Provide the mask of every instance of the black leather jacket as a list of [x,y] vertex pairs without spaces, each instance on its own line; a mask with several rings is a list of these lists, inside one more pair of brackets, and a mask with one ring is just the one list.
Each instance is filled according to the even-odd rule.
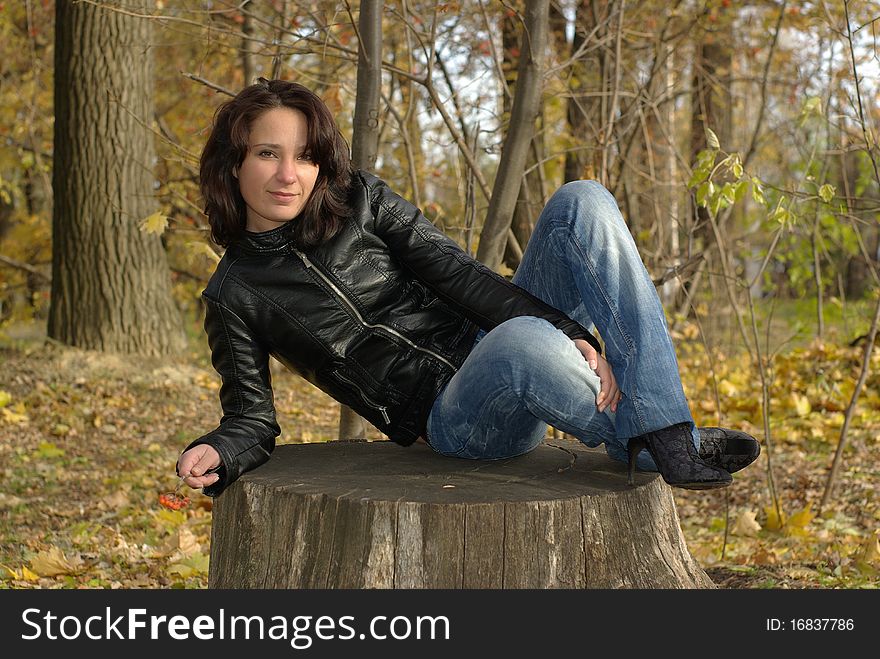
[[599,350],[598,341],[581,325],[469,257],[456,243],[435,228],[420,212],[373,175],[359,171],[354,174],[348,221],[334,239],[305,252],[295,248],[290,239],[289,224],[263,233],[249,233],[228,248],[202,295],[207,309],[205,323],[214,367],[223,378],[219,394],[223,415],[219,427],[189,445],[209,444],[219,452],[223,463],[219,482],[203,490],[214,497],[242,474],[268,460],[280,430],[275,417],[268,359],[272,356],[341,403],[346,404],[396,442],[407,446],[423,435],[434,399],[467,357],[479,328],[488,330],[515,316],[534,316],[545,318],[573,339],[584,338]]

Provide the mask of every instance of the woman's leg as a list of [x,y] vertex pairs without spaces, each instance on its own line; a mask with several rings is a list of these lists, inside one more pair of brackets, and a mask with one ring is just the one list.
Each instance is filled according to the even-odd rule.
[[[677,361],[661,304],[629,231],[611,194],[595,181],[577,181],[562,186],[543,210],[513,281],[586,326],[595,325],[605,342],[605,358],[609,361],[623,395],[615,415],[595,415],[589,431],[603,436],[610,456],[625,461],[627,439],[682,422],[689,422],[697,449],[699,440],[682,388]],[[638,464],[642,468],[656,469],[648,451],[641,451]],[[609,440],[606,425],[613,421],[615,431]],[[577,436],[592,445],[592,438]]]
[[[594,446],[614,438],[613,424],[595,408],[600,381],[570,339],[546,320],[533,317],[518,317],[502,323],[478,341],[468,357],[435,402],[428,420],[428,441],[435,450],[445,455],[475,459],[499,459],[523,454],[535,448],[545,437],[548,423]],[[593,422],[597,416],[606,419],[604,423]]]

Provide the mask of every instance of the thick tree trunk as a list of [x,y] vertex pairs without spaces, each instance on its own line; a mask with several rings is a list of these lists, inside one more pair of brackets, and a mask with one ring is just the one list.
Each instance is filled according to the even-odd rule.
[[[357,89],[353,127],[352,150],[352,166],[359,169],[372,170],[377,158],[379,134],[379,100],[381,96],[382,13],[384,3],[380,0],[361,0],[358,28],[360,37],[357,76]],[[344,438],[353,438],[364,437],[366,433],[366,422],[347,406],[340,406],[340,436]]]
[[209,588],[712,588],[713,583],[689,554],[682,535],[671,491],[656,474],[638,474],[636,487],[626,485],[625,466],[573,440],[555,440],[524,456],[506,460],[478,462],[440,456],[421,443],[405,448],[389,442],[336,442],[278,447],[270,461],[242,477],[215,500],[213,511]]
[[490,268],[497,269],[501,262],[507,241],[516,202],[522,181],[536,119],[540,109],[544,52],[547,46],[549,14],[549,0],[527,0],[517,81],[509,128],[503,144],[501,159],[495,180],[485,224],[481,232],[477,258]]
[[[160,209],[154,195],[154,149],[148,124],[153,116],[152,95],[151,23],[106,7],[60,0],[56,4],[53,253],[53,273],[48,336],[81,348],[129,353],[166,354],[181,351],[186,343],[180,316],[171,296],[169,271],[163,246],[158,236],[140,231],[139,222]],[[130,11],[137,3],[127,2]]]

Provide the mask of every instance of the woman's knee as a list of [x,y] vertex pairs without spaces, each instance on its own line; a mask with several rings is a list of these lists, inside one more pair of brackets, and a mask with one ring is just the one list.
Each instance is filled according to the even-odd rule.
[[587,201],[593,203],[606,202],[610,199],[613,200],[613,196],[602,184],[595,180],[574,180],[566,183],[559,187],[553,196],[553,199],[559,197],[561,201]]
[[555,387],[560,385],[580,388],[584,386],[592,375],[574,342],[570,338],[547,321],[536,317],[524,316],[511,319],[501,324],[487,335],[485,348],[493,355],[488,361],[496,376],[522,398],[532,392]]
[[545,319],[531,316],[519,316],[505,321],[489,332],[483,340],[486,344],[485,348],[494,350],[496,355],[507,358],[516,363],[542,362],[561,352],[576,350],[572,341],[562,332]]

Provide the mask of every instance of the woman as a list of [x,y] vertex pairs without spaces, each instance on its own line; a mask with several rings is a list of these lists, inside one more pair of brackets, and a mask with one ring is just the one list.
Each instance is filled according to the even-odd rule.
[[[275,418],[268,360],[270,355],[367,419],[396,442],[407,446],[422,437],[440,454],[476,459],[496,459],[527,453],[542,441],[548,423],[594,447],[604,442],[610,455],[635,467],[658,470],[670,485],[703,489],[728,485],[733,471],[757,457],[757,442],[745,434],[717,428],[697,431],[688,410],[660,302],[612,196],[594,181],[565,184],[545,207],[512,284],[471,258],[379,179],[365,172],[351,172],[347,145],[327,107],[313,92],[293,82],[260,80],[219,108],[201,159],[200,180],[214,241],[227,248],[203,295],[213,365],[223,379],[219,395],[224,413],[219,427],[188,445],[176,467],[187,484],[214,497],[243,473],[267,461],[280,431]],[[587,328],[594,324],[605,339],[608,360]]]

